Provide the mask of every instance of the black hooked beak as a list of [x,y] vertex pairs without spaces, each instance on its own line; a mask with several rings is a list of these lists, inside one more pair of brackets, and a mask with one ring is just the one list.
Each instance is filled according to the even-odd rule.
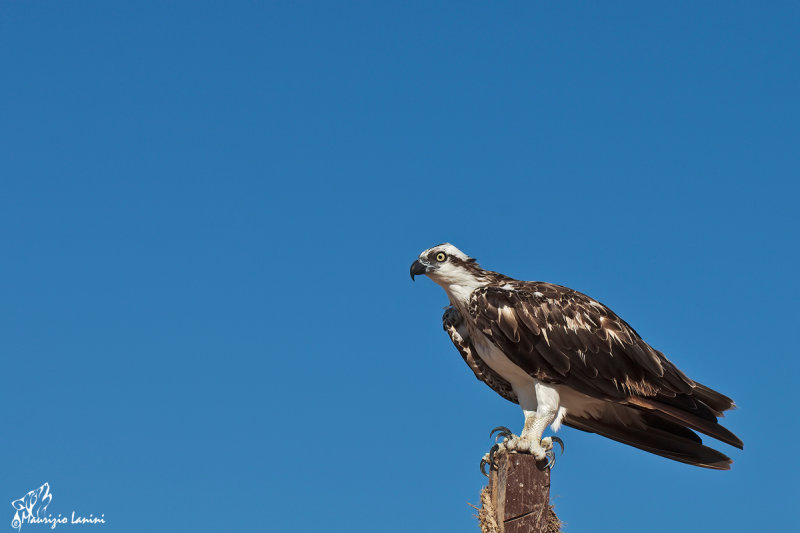
[[412,264],[410,268],[410,275],[413,282],[415,276],[427,273],[428,267],[420,261],[416,259]]

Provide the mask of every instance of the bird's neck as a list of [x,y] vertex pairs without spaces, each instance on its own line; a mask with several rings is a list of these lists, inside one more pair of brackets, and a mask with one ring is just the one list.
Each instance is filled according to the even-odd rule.
[[502,283],[514,280],[509,277],[495,272],[478,269],[473,275],[447,278],[431,279],[436,283],[442,287],[446,292],[452,304],[465,309],[467,308],[472,293],[477,289],[496,283]]
[[452,283],[442,283],[440,284],[446,292],[451,302],[455,305],[466,305],[468,302],[473,291],[482,285],[478,283],[473,283],[456,282]]
[[485,285],[487,281],[483,276],[465,275],[457,275],[459,276],[437,277],[431,277],[432,280],[443,288],[447,294],[452,304],[464,308],[468,304],[470,297],[475,290]]

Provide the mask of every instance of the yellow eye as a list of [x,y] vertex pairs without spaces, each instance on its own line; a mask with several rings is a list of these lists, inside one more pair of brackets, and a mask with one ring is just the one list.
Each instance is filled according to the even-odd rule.
[[445,253],[441,252],[438,252],[436,256],[436,260],[439,262],[441,262],[445,261],[447,257]]

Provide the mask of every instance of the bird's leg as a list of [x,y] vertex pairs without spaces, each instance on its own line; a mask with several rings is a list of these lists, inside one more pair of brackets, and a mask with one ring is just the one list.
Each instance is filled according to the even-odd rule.
[[559,395],[556,388],[537,381],[532,389],[516,391],[525,416],[525,423],[520,436],[514,435],[505,427],[494,428],[491,435],[498,431],[498,438],[503,437],[502,441],[494,445],[489,453],[485,455],[481,462],[481,471],[488,464],[490,468],[497,469],[494,459],[497,454],[507,452],[530,453],[539,461],[547,459],[547,467],[552,467],[555,462],[555,454],[553,450],[553,441],[561,446],[562,454],[564,448],[563,441],[557,437],[548,437],[543,439],[542,435],[547,426],[552,424],[559,414]]
[[561,447],[563,453],[563,441],[557,437],[549,437],[542,439],[542,435],[546,427],[554,422],[559,414],[560,397],[556,388],[550,385],[537,381],[534,387],[535,399],[535,409],[528,409],[532,406],[530,396],[521,398],[521,402],[525,416],[525,424],[518,442],[506,446],[517,451],[531,453],[538,460],[548,459],[547,467],[552,467],[555,461],[555,455],[553,451],[553,442],[557,442]]
[[555,454],[553,450],[553,442],[558,443],[561,447],[563,453],[564,446],[562,440],[556,436],[543,438],[542,435],[546,427],[552,423],[556,416],[556,412],[551,413],[548,411],[542,413],[538,410],[535,412],[525,412],[526,418],[524,427],[522,433],[516,442],[512,441],[506,444],[506,448],[512,451],[524,452],[531,453],[539,461],[546,459],[548,460],[547,466],[552,467],[555,462]]

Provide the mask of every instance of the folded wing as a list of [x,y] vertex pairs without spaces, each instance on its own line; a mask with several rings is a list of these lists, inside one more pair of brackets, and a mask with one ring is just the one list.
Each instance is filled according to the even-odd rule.
[[[659,351],[652,348],[624,321],[604,305],[572,289],[547,283],[512,281],[476,290],[471,297],[469,313],[477,328],[501,349],[511,361],[534,377],[545,382],[563,384],[589,397],[619,404],[636,411],[644,431],[628,427],[626,432],[609,417],[605,420],[579,419],[567,413],[566,424],[600,434],[679,461],[720,469],[726,457],[718,452],[695,451],[696,455],[687,454],[685,447],[702,446],[692,428],[741,449],[742,441],[718,423],[717,418],[735,405],[731,399],[690,379]],[[671,442],[674,449],[659,449],[653,445],[654,439],[659,442]]]

